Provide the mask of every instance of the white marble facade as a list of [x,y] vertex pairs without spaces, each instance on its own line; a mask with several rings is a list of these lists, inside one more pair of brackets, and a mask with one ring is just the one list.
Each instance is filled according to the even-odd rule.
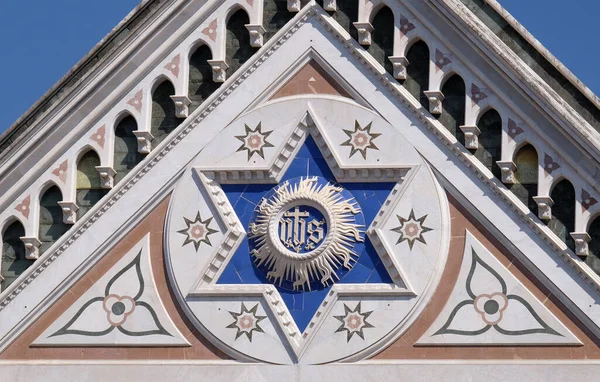
[[[399,339],[416,322],[438,288],[453,289],[440,314],[416,344],[422,346],[581,346],[581,341],[469,232],[456,285],[438,285],[449,258],[451,220],[447,195],[461,203],[570,313],[591,335],[600,336],[599,279],[432,116],[393,77],[402,79],[405,49],[418,38],[428,39],[434,60],[428,97],[439,102],[440,85],[450,72],[461,73],[471,89],[465,129],[474,148],[477,136],[475,120],[492,105],[505,116],[502,155],[509,176],[511,155],[526,140],[539,142],[538,153],[549,153],[561,169],[545,176],[542,186],[549,189],[553,181],[567,174],[578,189],[596,191],[590,164],[570,150],[562,151],[546,132],[560,129],[574,117],[565,112],[560,125],[539,113],[524,91],[514,98],[514,84],[505,78],[486,76],[485,70],[495,70],[465,38],[444,42],[455,26],[440,22],[430,3],[399,0],[389,4],[400,16],[394,44],[394,77],[389,74],[316,3],[309,3],[270,42],[260,42],[260,2],[244,1],[257,46],[264,45],[236,74],[224,77],[223,24],[234,1],[209,2],[206,9],[199,1],[187,1],[189,21],[175,19],[176,5],[170,6],[129,49],[146,53],[149,57],[99,104],[54,151],[55,163],[39,163],[36,179],[25,175],[0,197],[0,221],[23,220],[27,237],[35,238],[39,205],[36,196],[51,181],[59,184],[66,202],[73,200],[74,160],[88,145],[98,150],[110,193],[34,264],[0,299],[0,352],[6,349],[40,314],[44,313],[165,198],[171,196],[164,231],[164,255],[168,286],[187,321],[208,341],[236,361],[300,365],[284,370],[315,370],[309,365],[361,361],[365,371],[403,370],[401,366],[363,362]],[[42,347],[190,347],[166,310],[158,294],[150,259],[149,235],[124,256],[30,345]],[[127,110],[139,121],[138,142],[148,157],[119,184],[111,184],[112,125]],[[154,148],[148,136],[151,92],[156,81],[166,75],[175,85],[179,116],[188,118],[164,141]],[[188,50],[200,41],[212,48],[214,79],[225,83],[191,115],[186,108]],[[270,99],[310,60],[320,64],[350,97],[314,94]],[[163,22],[171,23],[174,32],[157,46],[144,46],[141,41]],[[359,20],[367,38],[369,14],[379,5],[361,2]],[[583,231],[600,206],[577,213],[577,229]],[[101,71],[100,78],[115,70],[116,60]],[[255,376],[275,374],[265,365]],[[22,370],[14,364],[5,375]],[[466,11],[456,5],[457,16]]]

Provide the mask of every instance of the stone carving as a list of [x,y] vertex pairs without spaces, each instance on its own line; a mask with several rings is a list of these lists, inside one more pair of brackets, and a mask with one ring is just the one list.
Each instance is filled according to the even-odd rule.
[[591,239],[590,235],[586,232],[572,232],[570,234],[573,239],[575,243],[575,254],[580,257],[586,257],[590,254],[589,247],[589,243]]
[[98,171],[101,181],[101,185],[103,189],[111,189],[114,185],[114,177],[116,174],[116,172],[112,167],[108,166],[96,166],[96,170]]
[[478,138],[481,132],[477,126],[470,126],[464,125],[459,127],[463,131],[465,138],[465,147],[468,149],[474,150],[478,149],[479,145]]
[[353,24],[356,28],[358,32],[358,40],[359,44],[367,46],[371,45],[372,39],[372,33],[374,29],[371,23],[367,22],[354,22]]
[[361,213],[359,205],[352,199],[346,199],[342,194],[343,188],[328,182],[320,182],[316,176],[285,182],[276,188],[271,196],[263,198],[257,207],[256,216],[250,224],[251,254],[257,267],[267,269],[266,277],[274,283],[284,287],[284,281],[292,282],[292,290],[311,290],[316,281],[324,286],[334,283],[338,278],[336,271],[340,266],[350,270],[359,255],[353,251],[354,242],[362,242],[364,233],[354,216]]
[[336,0],[324,0],[323,4],[323,8],[324,10],[329,12],[333,12],[337,11],[337,4]]
[[22,242],[23,242],[25,247],[26,253],[25,257],[29,260],[36,260],[38,259],[40,255],[39,248],[41,244],[40,240],[36,237],[21,237]]
[[367,159],[367,149],[380,150],[374,143],[374,140],[382,134],[378,133],[371,133],[372,121],[364,127],[361,127],[358,121],[355,121],[355,126],[354,130],[343,130],[348,137],[348,140],[342,143],[341,146],[346,146],[351,148],[349,157],[351,157],[358,152],[362,155],[363,159]]
[[143,131],[137,130],[133,132],[136,137],[138,145],[138,152],[142,154],[149,154],[152,150],[152,141],[154,137],[149,131]]
[[300,11],[302,7],[301,2],[300,0],[287,0],[287,10],[290,12],[298,12]]
[[189,108],[188,108],[191,103],[191,101],[187,96],[183,95],[174,95],[170,97],[173,101],[175,106],[175,113],[177,118],[187,118],[189,113]]
[[395,79],[402,80],[406,80],[407,76],[407,69],[409,62],[405,57],[401,56],[391,56],[387,58],[392,62],[393,68],[393,75]]
[[77,212],[79,208],[76,204],[75,202],[69,201],[62,201],[57,203],[61,206],[63,213],[63,222],[66,224],[75,224],[77,220],[77,217],[76,212]]
[[250,37],[250,44],[252,47],[259,48],[263,46],[263,37],[266,31],[264,27],[262,25],[258,24],[246,24],[245,26],[247,29],[249,33]]
[[443,110],[443,101],[445,97],[441,91],[437,90],[430,90],[422,92],[428,97],[429,103],[430,114],[438,115],[442,114]]
[[504,184],[514,184],[516,180],[515,175],[516,168],[516,164],[512,161],[498,161],[495,163],[497,163],[501,171],[502,181]]
[[213,81],[217,83],[221,83],[225,82],[226,78],[226,70],[227,70],[229,66],[227,64],[224,60],[207,60],[208,64],[211,65],[213,76]]
[[375,327],[366,320],[374,311],[362,312],[361,303],[360,301],[353,310],[351,309],[344,303],[344,315],[336,316],[333,317],[341,322],[340,326],[336,331],[336,333],[341,332],[346,332],[347,336],[346,340],[349,342],[355,334],[363,340],[365,339],[363,330],[367,328],[373,328]]
[[538,217],[543,220],[552,220],[552,207],[554,203],[553,199],[548,196],[537,196],[532,199],[537,203],[538,209]]

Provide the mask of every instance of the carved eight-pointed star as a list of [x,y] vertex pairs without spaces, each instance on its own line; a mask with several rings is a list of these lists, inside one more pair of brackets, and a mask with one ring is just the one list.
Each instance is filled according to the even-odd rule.
[[406,240],[408,243],[411,251],[416,240],[424,244],[427,244],[422,234],[427,232],[432,231],[432,229],[424,226],[424,222],[427,217],[427,214],[418,219],[415,218],[414,210],[412,208],[408,218],[408,219],[402,217],[398,215],[396,215],[401,225],[391,230],[400,234],[400,236],[396,244],[398,244]]
[[186,238],[182,246],[184,246],[190,243],[194,244],[196,250],[197,252],[202,242],[210,246],[212,245],[209,239],[209,235],[219,232],[209,227],[213,217],[211,217],[203,221],[201,219],[200,212],[198,212],[194,221],[190,220],[184,217],[184,220],[187,226],[185,229],[184,229],[177,232],[186,236]]
[[249,311],[242,301],[241,310],[239,313],[229,311],[233,318],[234,318],[234,322],[227,326],[226,328],[232,328],[237,329],[235,340],[237,340],[241,335],[245,334],[250,342],[252,342],[252,335],[254,331],[264,333],[263,329],[257,324],[261,321],[267,317],[265,316],[257,316],[258,303],[252,308]]
[[348,343],[355,333],[357,335],[364,340],[364,336],[363,329],[368,328],[374,328],[374,326],[366,321],[369,316],[373,313],[373,311],[367,312],[362,312],[361,307],[361,303],[359,302],[353,311],[344,303],[344,315],[334,317],[342,323],[340,327],[336,331],[336,333],[346,331],[347,333],[347,341]]
[[242,141],[242,145],[237,149],[237,153],[238,152],[246,150],[248,155],[248,160],[251,160],[252,155],[256,153],[264,159],[264,153],[263,149],[269,147],[275,147],[266,140],[273,131],[263,132],[262,131],[261,123],[259,123],[254,130],[245,125],[245,135],[239,136],[235,136],[238,140]]
[[348,130],[342,130],[347,134],[349,139],[341,144],[341,146],[346,146],[351,147],[351,151],[349,157],[352,157],[356,152],[360,152],[363,158],[366,159],[368,149],[380,150],[373,142],[373,140],[380,136],[380,133],[371,133],[372,123],[367,124],[364,128],[359,125],[358,121],[355,121],[355,127],[354,131]]

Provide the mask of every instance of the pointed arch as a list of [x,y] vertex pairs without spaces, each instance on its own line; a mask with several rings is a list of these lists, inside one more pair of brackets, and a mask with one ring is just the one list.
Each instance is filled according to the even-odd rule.
[[371,38],[372,41],[367,50],[385,69],[389,73],[393,73],[393,66],[388,57],[393,56],[394,33],[394,15],[391,9],[384,5],[374,14],[374,16],[372,20],[373,30]]
[[137,129],[137,123],[135,119],[132,115],[125,113],[117,121],[115,129],[114,158],[113,168],[116,173],[114,180],[115,184],[125,177],[138,163],[142,161],[143,157],[138,151],[138,146],[137,139],[134,133]]
[[152,105],[151,128],[151,133],[153,136],[153,146],[155,147],[161,142],[174,130],[178,127],[182,120],[176,117],[175,105],[170,96],[175,95],[175,89],[172,83],[167,79],[162,79],[162,82],[157,81],[152,93]]
[[460,75],[456,74],[452,74],[443,84],[441,91],[444,96],[442,103],[443,108],[442,112],[437,118],[457,139],[460,143],[465,144],[464,132],[459,128],[465,124],[466,96],[466,86],[464,81]]
[[58,202],[62,201],[62,194],[59,188],[55,184],[46,190],[40,197],[39,233],[37,238],[41,241],[40,253],[43,253],[70,228],[69,226],[63,222],[63,214],[62,209]]
[[510,191],[522,201],[535,214],[537,214],[537,204],[533,198],[538,195],[538,178],[539,164],[537,151],[534,146],[528,143],[524,143],[514,155],[513,160],[516,167],[515,174],[515,183],[509,186]]
[[204,44],[200,44],[191,53],[189,59],[189,72],[188,97],[191,102],[189,109],[190,113],[192,112],[218,88],[221,84],[213,82],[212,69],[208,61],[212,59],[212,53],[209,47]]
[[0,285],[0,291],[4,290],[16,280],[28,267],[32,265],[34,261],[26,259],[26,252],[24,244],[20,237],[25,237],[25,229],[19,220],[13,219],[12,221],[8,221],[1,231],[2,241],[0,271],[2,278]]
[[575,202],[576,198],[575,189],[571,182],[565,178],[558,179],[551,189],[550,196],[554,203],[552,207],[552,218],[545,222],[548,226],[565,244],[574,251],[575,245],[570,233],[575,231]]
[[76,203],[79,208],[76,215],[78,219],[85,215],[100,199],[106,195],[107,190],[103,189],[99,173],[96,167],[101,165],[100,157],[94,149],[89,149],[79,156],[77,164],[76,191]]
[[419,100],[421,104],[424,108],[429,109],[429,99],[423,92],[429,89],[430,61],[430,51],[428,45],[422,40],[418,40],[413,43],[406,53],[406,58],[408,62],[407,72],[407,77],[403,84],[403,85],[415,99]]
[[256,50],[250,44],[250,35],[245,25],[250,23],[248,14],[245,10],[233,8],[231,11],[230,15],[227,20],[226,29],[226,62],[228,66],[227,73],[228,78],[232,75],[253,55]]
[[263,5],[263,25],[266,31],[263,37],[265,43],[271,38],[289,21],[294,17],[294,13],[287,11],[287,0],[264,0]]
[[491,108],[482,114],[477,123],[477,127],[480,129],[479,142],[479,146],[474,155],[493,173],[496,178],[501,179],[501,172],[499,167],[496,162],[501,160],[502,128],[502,119],[499,113],[495,109]]

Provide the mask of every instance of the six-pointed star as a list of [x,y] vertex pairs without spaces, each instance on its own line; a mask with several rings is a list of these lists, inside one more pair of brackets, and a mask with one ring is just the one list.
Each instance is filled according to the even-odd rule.
[[[360,255],[353,267],[335,284],[363,284],[367,283],[392,284],[393,282],[366,234],[365,241],[360,251]],[[230,259],[216,282],[218,284],[271,284],[256,267],[249,252],[248,238],[246,237]],[[309,136],[290,164],[280,183],[293,178],[311,176],[318,176],[335,182],[335,178],[313,139]],[[316,290],[302,292],[286,290],[275,285],[300,331],[304,331],[331,288],[331,284]],[[271,184],[259,184],[241,185],[221,185],[245,230],[248,230],[251,216],[256,206],[265,194],[278,185]],[[350,192],[361,207],[367,228],[375,217],[396,183],[341,183],[343,187]]]

